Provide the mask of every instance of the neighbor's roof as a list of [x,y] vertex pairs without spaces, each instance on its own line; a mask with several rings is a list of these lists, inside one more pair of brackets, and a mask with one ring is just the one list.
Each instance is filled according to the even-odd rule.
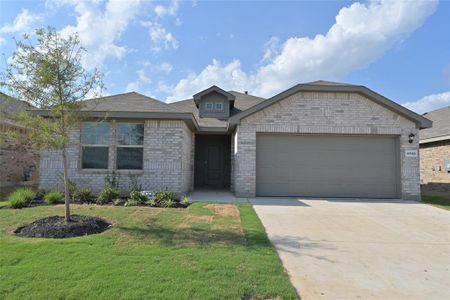
[[32,105],[24,101],[19,100],[15,98],[0,92],[0,112],[3,113],[12,113],[23,112],[27,110],[31,109],[34,107]]
[[350,84],[325,81],[316,81],[307,83],[298,84],[289,89],[286,90],[242,112],[231,117],[229,120],[230,125],[235,125],[239,123],[241,119],[265,108],[294,94],[298,92],[337,92],[358,93],[373,101],[378,104],[383,106],[409,119],[418,124],[420,128],[428,128],[432,126],[432,122],[426,118],[404,107],[381,95],[371,90],[364,86]]
[[444,140],[450,140],[450,106],[444,108],[438,109],[424,114],[425,117],[429,119],[433,122],[433,127],[421,130],[420,133],[420,143],[425,143]]

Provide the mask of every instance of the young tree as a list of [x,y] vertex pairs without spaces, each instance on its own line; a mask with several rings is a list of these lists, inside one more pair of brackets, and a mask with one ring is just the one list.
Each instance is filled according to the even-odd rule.
[[14,116],[15,120],[28,127],[34,129],[29,131],[27,139],[41,149],[53,149],[61,151],[64,173],[65,215],[66,222],[70,221],[70,203],[67,149],[69,141],[69,130],[87,116],[82,111],[83,101],[88,95],[93,98],[98,97],[103,89],[102,75],[95,69],[91,71],[84,68],[81,62],[86,51],[81,45],[77,34],[67,36],[63,36],[53,28],[49,28],[36,30],[36,36],[32,38],[25,34],[22,41],[15,40],[16,48],[8,62],[1,84],[9,89],[15,97],[31,104],[45,113],[39,116],[35,113],[20,113]]

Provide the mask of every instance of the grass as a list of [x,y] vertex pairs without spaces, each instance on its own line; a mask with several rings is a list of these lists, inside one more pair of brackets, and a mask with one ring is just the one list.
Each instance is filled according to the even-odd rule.
[[450,199],[438,196],[422,196],[422,202],[429,204],[431,204],[445,209],[450,210]]
[[63,206],[44,206],[15,210],[3,207],[0,212],[0,299],[54,299],[58,298],[77,299],[139,299],[148,298],[171,299],[261,299],[270,298],[293,299],[297,297],[282,266],[280,261],[252,207],[246,204],[217,206],[217,204],[194,203],[187,209],[164,209],[141,207],[125,207],[82,205],[72,205],[72,213],[99,216],[115,224],[113,228],[101,234],[61,240],[20,238],[6,234],[16,227],[46,216],[63,215]]

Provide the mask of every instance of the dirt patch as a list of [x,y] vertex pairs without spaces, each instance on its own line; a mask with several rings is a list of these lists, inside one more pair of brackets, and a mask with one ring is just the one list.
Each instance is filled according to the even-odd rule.
[[239,211],[236,205],[230,204],[208,204],[206,207],[213,210],[215,214],[222,216],[231,217],[239,217]]
[[100,233],[111,227],[111,224],[100,218],[89,216],[71,215],[71,222],[66,223],[64,217],[60,216],[53,216],[40,219],[28,225],[17,228],[14,232],[17,236],[24,237],[47,238],[67,238]]

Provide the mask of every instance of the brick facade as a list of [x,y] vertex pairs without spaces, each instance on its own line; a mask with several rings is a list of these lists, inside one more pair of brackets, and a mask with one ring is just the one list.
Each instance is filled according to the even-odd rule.
[[[69,168],[69,175],[71,180],[81,187],[90,187],[96,192],[103,190],[106,176],[114,171],[119,179],[121,193],[125,194],[129,191],[131,183],[130,176],[136,176],[144,190],[168,190],[178,193],[187,193],[192,189],[193,155],[193,134],[183,121],[173,120],[146,120],[144,128],[144,163],[143,170],[126,171],[122,170],[115,170],[116,160],[115,121],[112,122],[112,130],[110,136],[109,157],[108,170],[88,170],[80,168],[81,162],[80,127],[73,129],[70,133],[70,144],[68,148]],[[63,170],[61,154],[59,151],[41,151],[41,158],[40,189],[48,190],[53,189],[62,189],[61,175]]]
[[[233,187],[236,195],[240,197],[254,197],[256,188],[256,133],[272,133],[323,134],[354,134],[395,135],[399,137],[401,174],[401,191],[403,199],[420,199],[419,157],[405,157],[405,150],[418,150],[418,130],[415,123],[357,93],[298,92],[264,109],[254,113],[241,120],[236,130],[237,140],[235,145],[233,163]],[[410,144],[407,137],[412,133],[416,136],[415,140]]]
[[423,194],[430,195],[436,195],[450,197],[450,173],[445,169],[444,162],[446,160],[450,160],[450,140],[445,140],[420,145],[420,166],[422,189]]

